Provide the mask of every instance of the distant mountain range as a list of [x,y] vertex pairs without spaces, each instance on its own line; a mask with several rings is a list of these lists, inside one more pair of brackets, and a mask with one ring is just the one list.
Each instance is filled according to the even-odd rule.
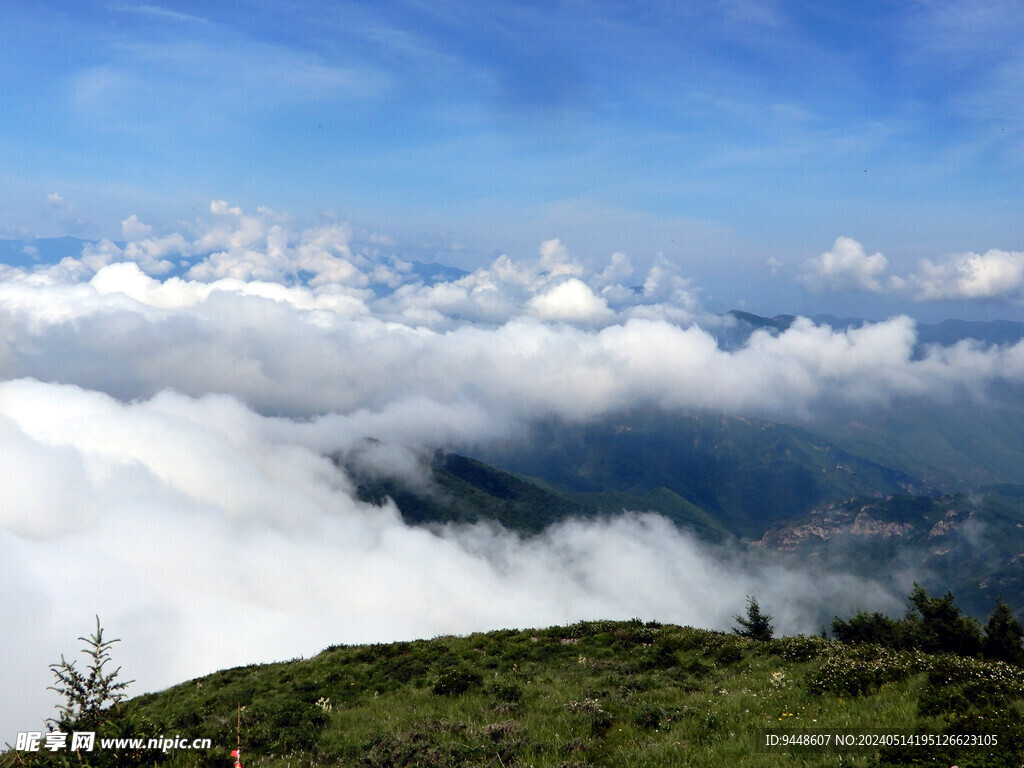
[[[1024,473],[1024,462],[1015,461],[1024,438],[1001,442],[990,435],[984,450],[970,447],[1000,424],[999,411],[974,420],[961,415],[967,427],[924,406],[901,410],[893,426],[880,419],[872,435],[907,429],[905,442],[893,441],[884,457],[877,449],[858,453],[807,428],[721,414],[632,413],[586,425],[551,420],[535,423],[524,437],[477,449],[475,458],[439,450],[424,458],[431,484],[412,486],[397,477],[366,476],[351,468],[362,500],[380,503],[391,497],[409,524],[426,525],[491,520],[524,535],[536,535],[548,526],[571,517],[590,518],[620,514],[627,510],[658,512],[707,541],[753,547],[780,561],[876,578],[901,591],[916,579],[934,590],[953,589],[967,610],[984,615],[999,592],[1019,611],[1024,608],[1024,483],[1006,481]],[[931,438],[933,451],[919,457],[901,452]],[[995,478],[996,486],[972,482],[978,477]],[[927,463],[949,450],[948,462]],[[956,456],[972,458],[957,470]]]
[[[50,238],[0,239],[0,263],[21,267],[29,267],[39,264],[54,264],[68,257],[79,257],[84,247],[96,241],[67,236]],[[119,248],[125,244],[120,243]]]
[[528,437],[480,449],[481,461],[438,450],[428,461],[434,484],[429,490],[413,489],[396,477],[367,477],[352,469],[364,500],[379,501],[391,496],[410,522],[496,520],[507,527],[530,534],[568,516],[616,513],[624,509],[657,511],[706,535],[757,538],[772,526],[807,513],[819,505],[855,496],[936,492],[934,488],[905,473],[852,454],[800,428],[746,418],[721,415],[676,415],[637,413],[612,421],[581,425],[552,420],[535,424]]
[[411,524],[496,522],[509,529],[527,535],[538,534],[550,525],[574,517],[589,518],[619,514],[626,510],[652,511],[666,516],[678,525],[692,529],[708,540],[723,540],[732,536],[731,532],[710,514],[667,488],[660,487],[639,495],[613,490],[598,492],[575,492],[553,487],[541,479],[517,475],[460,455],[439,450],[427,461],[432,484],[426,487],[411,485],[396,477],[370,477],[349,466],[345,467],[357,482],[357,492],[361,500],[381,505],[390,497],[396,503],[404,519]]

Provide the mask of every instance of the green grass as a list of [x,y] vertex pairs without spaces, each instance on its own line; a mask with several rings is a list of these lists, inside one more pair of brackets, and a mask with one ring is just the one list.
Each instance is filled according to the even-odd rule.
[[[130,701],[124,706],[137,734],[212,738],[215,748],[207,752],[175,752],[162,763],[173,768],[232,765],[228,754],[235,746],[237,713],[241,707],[243,756],[246,768],[432,766],[579,768],[586,766],[789,766],[964,765],[1017,766],[1024,763],[1024,671],[1002,664],[846,645],[817,638],[789,638],[760,643],[720,632],[633,622],[590,622],[539,630],[513,630],[385,645],[333,647],[311,659],[226,670]],[[760,749],[766,730],[835,729],[857,732],[899,729],[925,733],[998,732],[1002,746],[995,749],[811,752]]]

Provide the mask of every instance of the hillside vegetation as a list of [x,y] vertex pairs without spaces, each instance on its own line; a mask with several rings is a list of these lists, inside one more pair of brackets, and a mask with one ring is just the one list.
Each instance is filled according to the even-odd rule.
[[588,493],[618,492],[641,498],[664,488],[695,506],[728,531],[742,537],[760,537],[767,528],[807,512],[820,504],[856,496],[930,492],[934,489],[911,475],[845,450],[804,429],[751,418],[707,413],[673,414],[637,412],[591,424],[571,424],[553,419],[534,423],[525,439],[481,448],[479,459],[504,470],[537,478],[566,491]]
[[[583,768],[587,766],[731,766],[922,765],[1019,766],[1024,760],[1024,669],[1003,663],[798,636],[761,642],[725,633],[634,620],[587,622],[545,629],[511,630],[393,644],[331,647],[311,659],[225,670],[120,704],[121,728],[137,734],[211,738],[213,750],[144,754],[120,765],[229,766],[240,712],[243,765],[276,768],[332,765],[385,768],[401,766]],[[998,746],[810,749],[764,748],[767,734],[867,734],[883,732],[996,737]],[[60,764],[37,752],[34,764]]]
[[572,518],[587,518],[620,514],[625,510],[639,510],[656,512],[709,540],[725,540],[731,533],[711,515],[665,487],[660,487],[635,495],[619,491],[585,493],[560,490],[541,479],[513,474],[461,455],[438,450],[425,465],[429,472],[430,484],[416,486],[396,477],[369,476],[350,466],[345,468],[356,481],[359,499],[381,505],[389,498],[394,501],[405,521],[411,524],[495,522],[520,534],[539,534],[550,525]]

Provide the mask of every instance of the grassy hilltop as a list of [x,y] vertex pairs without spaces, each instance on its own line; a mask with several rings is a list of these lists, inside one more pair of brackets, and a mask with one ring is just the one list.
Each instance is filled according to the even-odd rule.
[[[140,765],[230,766],[240,706],[245,767],[294,768],[301,766],[420,767],[583,768],[587,766],[679,766],[902,765],[1019,766],[1024,760],[1024,669],[999,662],[901,651],[802,636],[760,642],[729,634],[636,620],[587,622],[547,629],[511,630],[411,642],[329,648],[311,659],[229,669],[123,703],[121,728],[138,734],[212,738],[212,751],[142,754]],[[999,746],[986,748],[856,749],[809,751],[762,748],[766,733],[796,733],[802,728],[824,733],[867,733],[898,729],[909,734],[996,734]]]

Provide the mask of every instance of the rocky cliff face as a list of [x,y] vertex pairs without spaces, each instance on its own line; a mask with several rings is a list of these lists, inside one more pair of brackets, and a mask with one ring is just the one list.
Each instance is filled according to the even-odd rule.
[[999,592],[1019,610],[1024,609],[1024,494],[1019,486],[993,486],[974,493],[939,496],[891,496],[875,499],[859,498],[821,506],[789,524],[768,531],[755,544],[764,550],[830,571],[851,572],[891,584],[898,591],[916,580],[938,591],[952,590],[977,615],[986,615]]
[[[877,501],[873,500],[869,503],[853,504],[849,502],[828,505],[812,511],[804,521],[766,532],[758,542],[759,546],[778,551],[792,551],[841,536],[849,536],[878,539],[908,538],[927,525],[925,519],[918,523],[886,519],[885,510],[880,508]],[[928,536],[943,536],[956,529],[960,511],[951,509],[946,512],[944,517],[929,528]]]

